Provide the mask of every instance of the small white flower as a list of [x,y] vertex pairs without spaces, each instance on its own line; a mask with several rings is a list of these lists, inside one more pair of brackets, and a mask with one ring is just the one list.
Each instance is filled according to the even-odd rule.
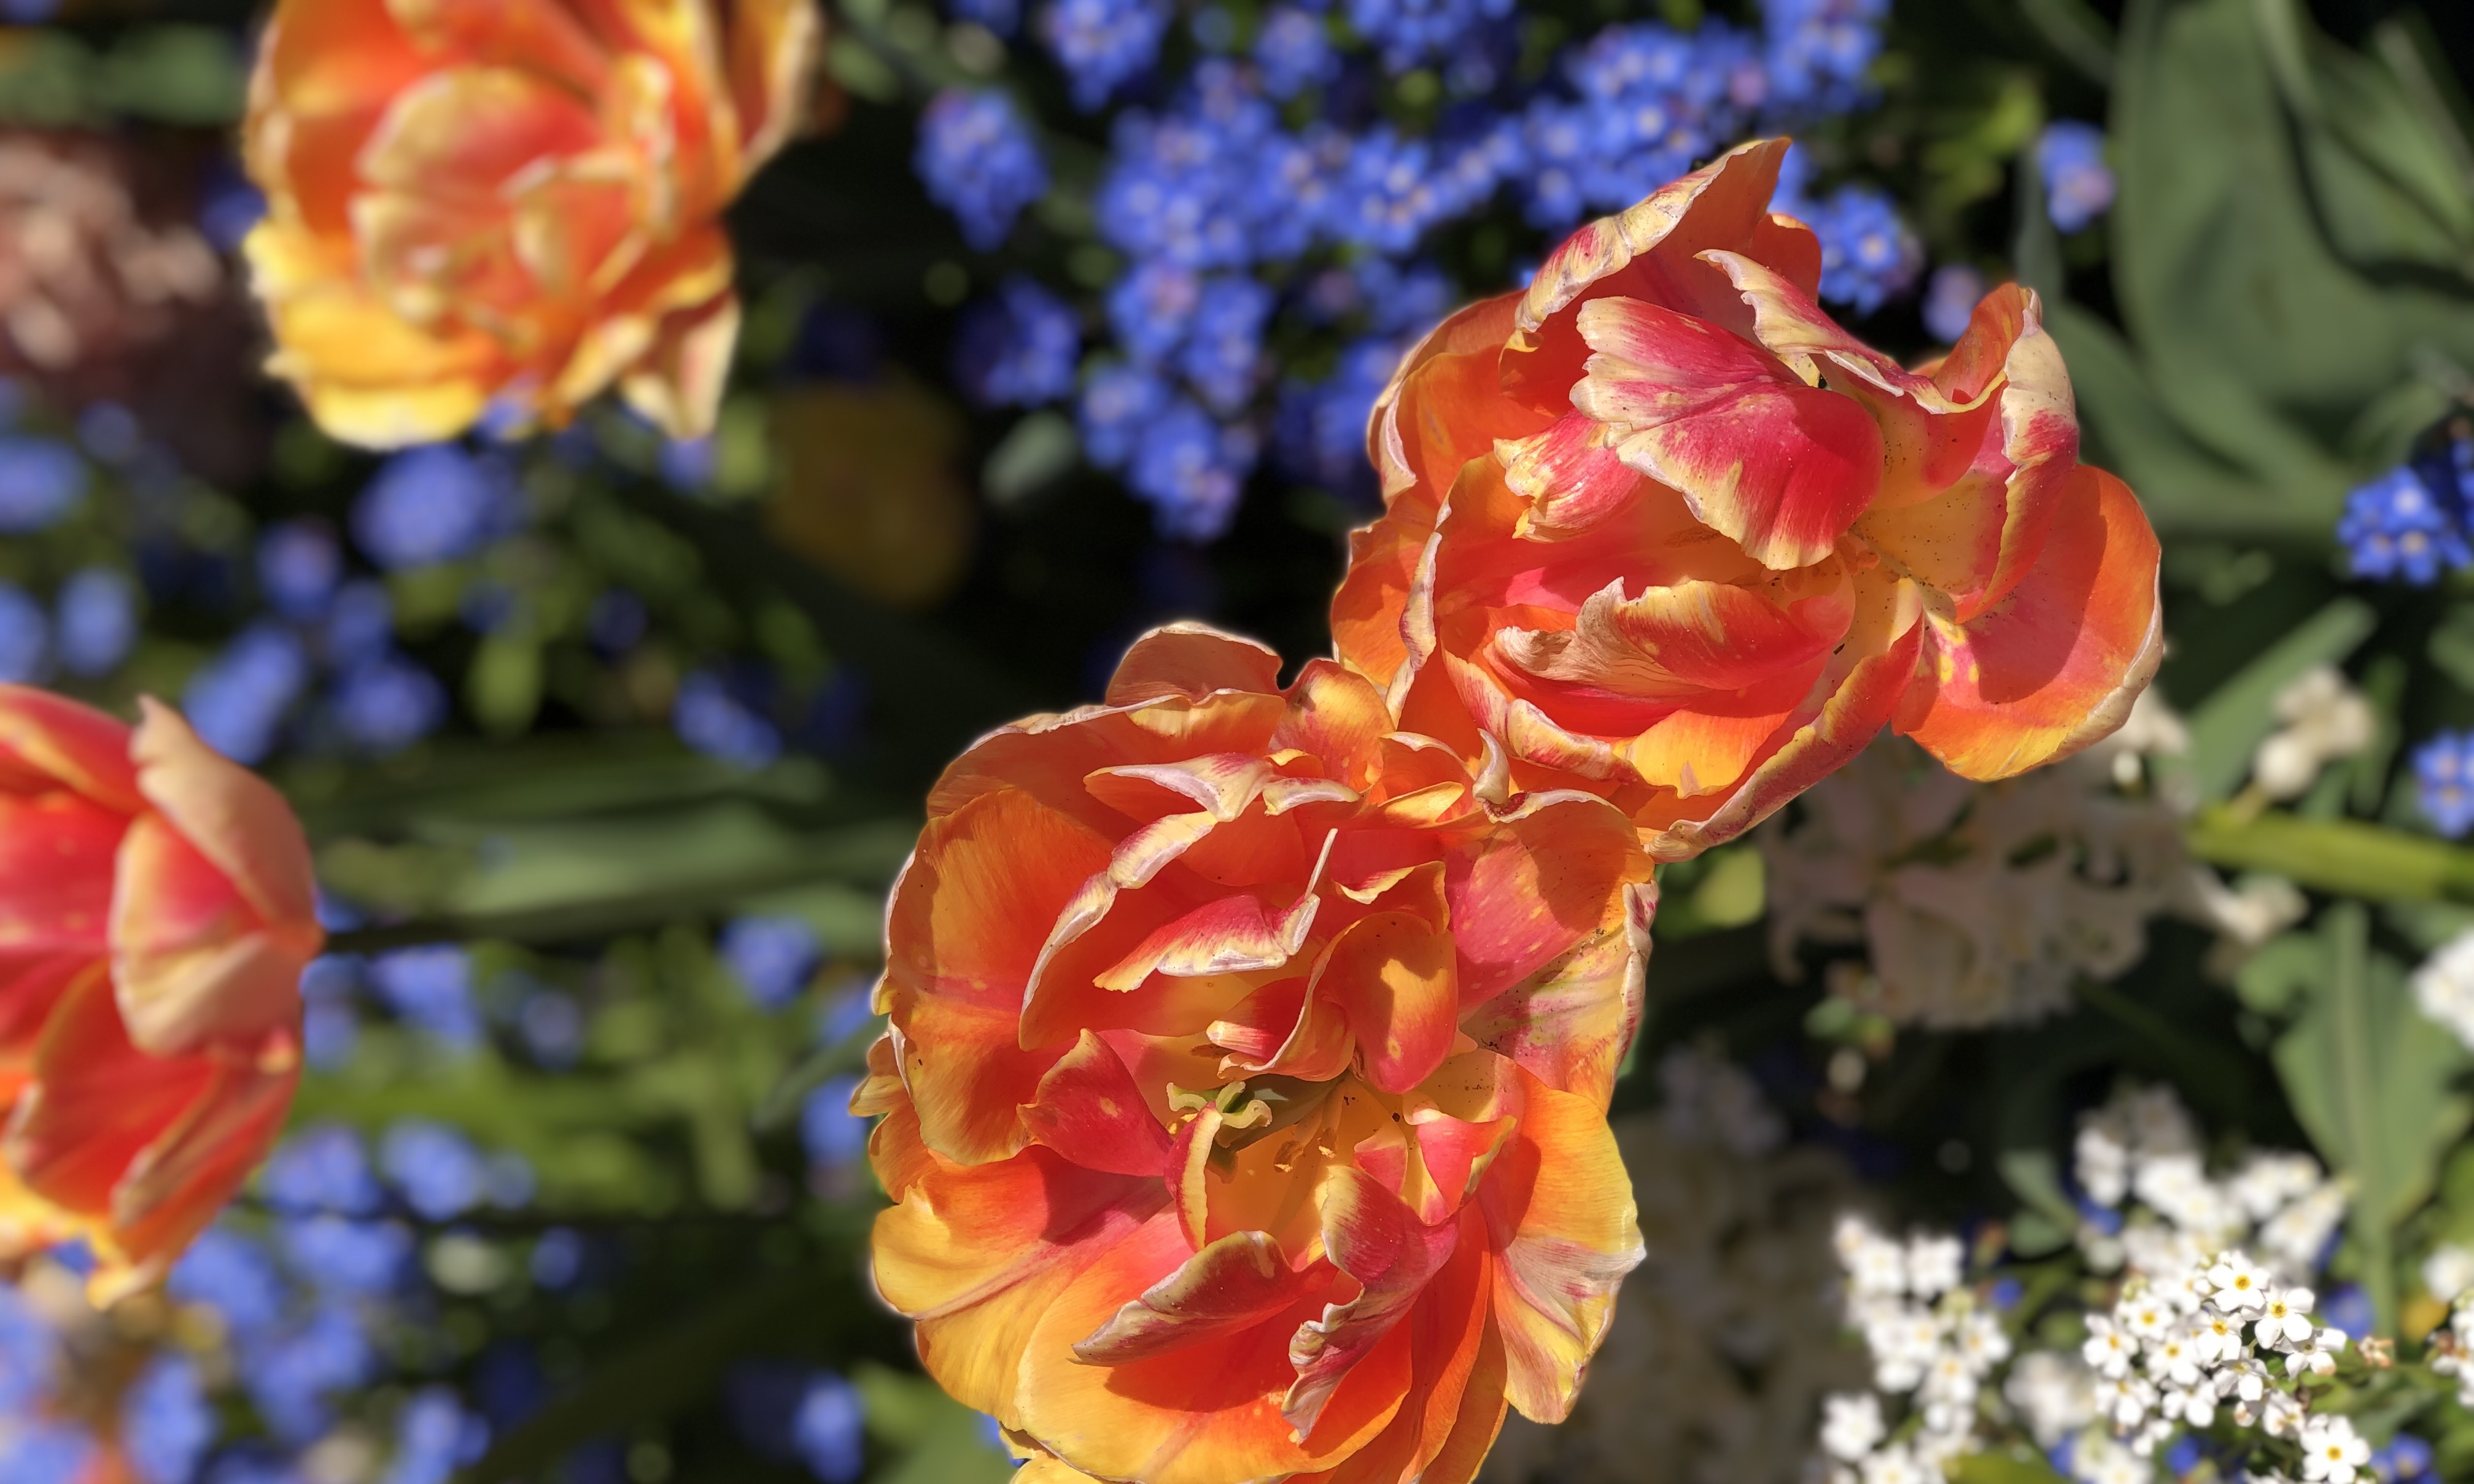
[[1910,1451],[1904,1446],[1893,1445],[1867,1455],[1858,1464],[1863,1484],[1935,1484]]
[[[2462,1041],[2474,1047],[2474,929],[2451,940],[2414,970],[2411,981],[2417,1004],[2424,1016],[2449,1030]],[[2434,1289],[2436,1297],[2454,1298],[2454,1294],[2442,1294]]]
[[2308,1339],[2292,1346],[2289,1352],[2286,1365],[2289,1376],[2307,1374],[2320,1376],[2333,1375],[2338,1355],[2346,1346],[2349,1337],[2341,1330],[2332,1328],[2320,1328]]
[[2254,1342],[2264,1348],[2287,1351],[2311,1338],[2314,1328],[2308,1316],[2316,1305],[2316,1295],[2306,1287],[2268,1290],[2262,1297],[2258,1318],[2253,1327]]
[[2157,1400],[2157,1388],[2145,1378],[2133,1374],[2102,1380],[2097,1388],[2097,1398],[2099,1413],[2119,1431],[2126,1432],[2138,1426],[2146,1418]]
[[1833,1233],[1833,1242],[1853,1294],[1864,1296],[1898,1296],[1906,1290],[1905,1256],[1900,1244],[1880,1234],[1859,1217],[1842,1215]]
[[2247,1318],[2257,1315],[2270,1283],[2270,1276],[2238,1250],[2222,1255],[2206,1274],[2210,1303],[2219,1312]]
[[1880,1443],[1886,1432],[1880,1413],[1880,1399],[1871,1393],[1833,1394],[1824,1399],[1824,1421],[1819,1439],[1822,1448],[1832,1456],[1848,1462],[1858,1462]]
[[2154,1291],[2144,1287],[2117,1304],[2113,1314],[2117,1323],[2142,1340],[2152,1341],[2163,1337],[2174,1327],[2175,1313]]
[[2194,1338],[2186,1332],[2177,1330],[2161,1335],[2147,1343],[2143,1364],[2148,1376],[2161,1383],[2186,1388],[2198,1385],[2203,1377],[2203,1370]]
[[1904,1265],[1909,1291],[1919,1298],[1930,1299],[1958,1286],[1962,1280],[1963,1247],[1954,1235],[1918,1235],[1911,1238],[1905,1249]]
[[2352,1484],[2358,1471],[2366,1464],[2370,1453],[2369,1444],[2358,1436],[2349,1419],[2341,1416],[2314,1417],[2301,1427],[2300,1443],[2303,1454],[2303,1478],[2312,1481],[2325,1481],[2329,1484]]
[[2089,1335],[2083,1344],[2081,1353],[2088,1366],[2101,1376],[2111,1379],[2125,1376],[2138,1352],[2137,1341],[2106,1316],[2092,1314],[2085,1318]]
[[2196,1316],[2190,1333],[2192,1348],[2202,1364],[2213,1367],[2236,1360],[2244,1354],[2243,1322],[2234,1316],[2210,1310]]
[[2432,1297],[2445,1303],[2452,1303],[2461,1295],[2474,1288],[2474,1251],[2459,1245],[2443,1243],[2433,1250],[2421,1266],[2421,1276],[2426,1289]]
[[1966,1359],[1976,1374],[1981,1376],[2009,1356],[2012,1347],[2008,1336],[1996,1317],[1990,1313],[1975,1312],[1960,1319],[1952,1329],[1951,1342],[1956,1352]]
[[2268,1376],[2264,1366],[2258,1361],[2245,1358],[2233,1361],[2218,1370],[2215,1376],[2215,1388],[2219,1399],[2233,1398],[2246,1405],[2259,1403],[2267,1392]]
[[2026,1353],[2011,1370],[2001,1393],[2021,1416],[2040,1448],[2057,1446],[2065,1436],[2093,1420],[2095,1409],[2092,1375],[2074,1358],[2056,1352],[2039,1351]]
[[2167,1420],[2203,1429],[2213,1424],[2217,1410],[2217,1399],[2210,1389],[2199,1386],[2169,1388],[2160,1398],[2160,1411]]

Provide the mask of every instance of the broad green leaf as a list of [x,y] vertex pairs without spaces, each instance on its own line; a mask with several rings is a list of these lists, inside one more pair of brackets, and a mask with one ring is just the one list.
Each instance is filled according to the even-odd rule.
[[[2294,144],[2298,123],[2279,84],[2270,44],[2286,0],[2136,0],[2128,11],[2112,122],[2122,184],[2113,226],[2117,297],[2152,393],[2192,439],[2257,480],[2255,495],[2222,514],[2259,527],[2323,535],[2347,487],[2403,452],[2399,401],[2431,405],[2415,385],[2430,363],[2474,364],[2474,297],[2464,285],[2374,281],[2346,261],[2325,235],[2332,203],[2313,196]],[[2405,172],[2425,182],[2431,172],[2417,167]]]
[[2084,457],[2122,475],[2131,484],[2156,526],[2168,532],[2247,532],[2261,526],[2262,485],[2256,474],[2202,446],[2178,423],[2155,391],[2133,349],[2111,325],[2084,308],[2065,300],[2047,299],[2045,319],[2070,369],[2085,437]]
[[2466,1063],[2462,1047],[2419,1014],[2400,965],[2368,946],[2368,912],[2358,902],[2340,902],[2326,913],[2319,934],[2325,973],[2310,986],[2298,1017],[2273,1047],[2273,1060],[2296,1116],[2328,1164],[2350,1182],[2352,1218],[2348,1225],[2384,1333],[2393,1333],[2396,1315],[2394,1229],[2432,1196],[2440,1159],[2474,1115],[2474,1104],[2451,1087]]
[[513,737],[529,730],[543,699],[543,652],[538,638],[521,626],[510,625],[486,636],[476,649],[465,680],[465,702],[484,730],[497,737]]
[[2329,604],[2217,688],[2189,715],[2190,750],[2177,765],[2187,772],[2199,802],[2210,802],[2228,798],[2246,776],[2254,750],[2277,726],[2270,707],[2278,692],[2312,667],[2342,661],[2373,631],[2377,619],[2366,603],[2342,597]]

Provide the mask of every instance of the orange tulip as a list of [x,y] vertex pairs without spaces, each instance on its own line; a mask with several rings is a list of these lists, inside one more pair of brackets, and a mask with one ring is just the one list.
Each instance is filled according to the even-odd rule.
[[0,1090],[11,1111],[0,1147],[0,1257],[84,1235],[98,1253],[97,1293],[105,1298],[158,1278],[261,1159],[279,1131],[299,1077],[300,974],[321,946],[308,852],[297,820],[272,787],[206,747],[177,713],[149,702],[137,729],[38,689],[0,685]]
[[709,430],[737,329],[732,255],[717,214],[798,122],[820,33],[813,0],[280,0],[257,59],[245,134],[249,170],[269,198],[269,213],[245,247],[279,346],[269,369],[295,385],[323,427],[346,441],[385,447],[452,437],[489,412],[506,428],[562,424],[575,407],[616,382],[633,406],[678,438]]
[[1813,301],[1821,258],[1809,229],[1768,209],[1784,141],[1749,143],[1621,214],[1584,227],[1549,257],[1528,289],[1461,309],[1411,352],[1377,407],[1369,437],[1388,511],[1357,538],[1333,617],[1341,656],[1384,685],[1400,726],[1443,738],[1473,761],[1499,747],[1518,787],[1587,787],[1630,811],[1657,859],[1683,858],[1740,833],[1895,725],[1965,778],[2000,778],[2070,754],[2116,729],[2161,658],[2157,542],[2130,491],[2112,475],[2080,464],[2071,385],[2031,292],[2006,285],[1984,297],[1965,336],[1940,364],[1911,372],[1846,334]]
[[883,1113],[870,1152],[894,1205],[874,1232],[875,1280],[887,1302],[915,1320],[923,1362],[954,1396],[997,1417],[1044,1478],[1223,1484],[1275,1478],[1466,1484],[1511,1406],[1545,1421],[1565,1415],[1622,1277],[1642,1256],[1630,1187],[1603,1113],[1638,1013],[1640,955],[1654,895],[1636,831],[1619,810],[1586,793],[1506,795],[1501,769],[1471,775],[1446,747],[1394,730],[1376,688],[1331,661],[1313,662],[1283,691],[1268,650],[1192,625],[1154,632],[1128,654],[1103,705],[993,732],[947,770],[888,910],[888,962],[878,1003],[892,1020],[854,1108]]

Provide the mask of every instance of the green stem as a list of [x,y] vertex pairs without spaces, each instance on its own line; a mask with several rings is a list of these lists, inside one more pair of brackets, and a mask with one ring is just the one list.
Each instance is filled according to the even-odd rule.
[[2474,851],[2365,822],[2345,819],[2304,819],[2277,811],[2248,815],[2221,806],[2203,811],[2185,827],[2186,844],[2194,857],[2224,868],[2268,872],[2315,890],[2373,900],[2455,901],[2474,903]]
[[[2368,1038],[2370,1016],[2368,913],[2358,903],[2346,902],[2330,911],[2335,955],[2330,1022],[2339,1075],[2341,1116],[2348,1123],[2351,1145],[2367,1162],[2382,1154],[2380,1119],[2370,1101],[2377,1072]],[[2388,1189],[2388,1182],[2372,1180],[2369,1170],[2357,1170],[2351,1233],[2361,1254],[2365,1286],[2372,1302],[2377,1333],[2393,1337],[2396,1330],[2397,1300],[2392,1234],[2387,1210],[2379,1209],[2378,1192]]]

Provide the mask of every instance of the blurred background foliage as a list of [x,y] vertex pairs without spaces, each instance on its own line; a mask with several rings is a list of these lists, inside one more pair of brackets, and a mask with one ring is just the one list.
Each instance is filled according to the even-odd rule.
[[[759,178],[730,216],[748,315],[719,428],[680,444],[603,406],[557,436],[376,457],[329,443],[255,370],[265,348],[233,250],[258,207],[231,152],[256,9],[221,0],[0,0],[0,670],[125,710],[140,692],[178,698],[219,747],[266,769],[309,827],[335,943],[306,984],[312,1072],[296,1133],[160,1300],[85,1313],[44,1258],[0,1302],[0,1474],[63,1482],[109,1461],[148,1483],[479,1479],[969,1482],[1010,1466],[980,1421],[920,1376],[864,1276],[864,1128],[840,1109],[876,1025],[867,1009],[883,898],[943,760],[987,727],[1090,698],[1146,625],[1199,616],[1276,644],[1294,661],[1321,652],[1345,534],[1376,509],[1359,443],[1366,409],[1401,348],[1446,308],[1516,282],[1578,219],[1620,204],[1753,132],[1791,128],[1803,142],[1783,205],[1815,222],[1831,251],[1828,295],[1851,324],[1908,357],[1931,355],[1985,283],[2016,276],[2041,293],[2070,360],[2091,450],[2139,491],[2165,538],[2171,650],[2159,694],[2183,717],[2095,782],[2073,775],[2001,840],[2003,869],[2054,857],[2094,894],[2218,867],[2213,908],[2146,885],[2122,935],[1972,964],[1975,1001],[1898,977],[1879,884],[1919,861],[1966,861],[1999,809],[1981,799],[1898,858],[1814,843],[1837,874],[1781,897],[1818,801],[1758,843],[1668,870],[1642,1069],[1680,1046],[1751,1069],[1795,1158],[1726,1245],[1871,1198],[1908,1218],[1994,1223],[2023,1260],[2060,1252],[2086,1215],[2066,1167],[2073,1122],[2126,1073],[2177,1088],[2215,1137],[2312,1150],[2350,1183],[2348,1239],[2333,1259],[2385,1322],[2417,1335],[2438,1321],[2414,1262],[2474,1227],[2463,1056],[2407,989],[2406,969],[2474,922],[2474,10],[2368,0],[840,0],[807,134]],[[1639,1120],[1676,1100],[1674,1078],[1630,1075],[1616,1095],[1645,1187],[1719,1144]],[[1639,1455],[1509,1442],[1501,1478],[1662,1478]],[[2474,1421],[2437,1410],[2443,1459],[2474,1464]],[[2162,810],[2162,833],[2104,835],[2116,805]],[[1839,902],[1835,927],[1793,927],[1784,911]]]

